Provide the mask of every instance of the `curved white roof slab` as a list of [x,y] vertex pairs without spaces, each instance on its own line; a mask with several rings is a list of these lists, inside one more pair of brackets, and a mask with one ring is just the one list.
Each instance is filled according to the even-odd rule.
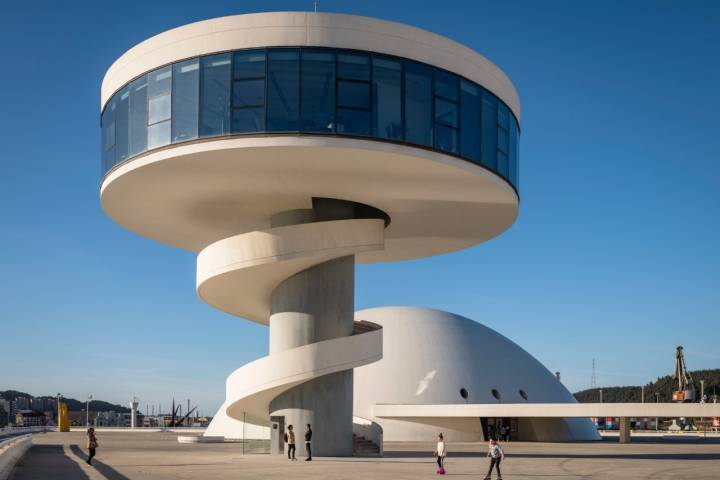
[[511,81],[497,66],[473,50],[447,38],[409,25],[366,17],[328,13],[300,12],[273,12],[230,16],[202,21],[179,27],[159,34],[133,47],[113,63],[103,79],[101,93],[101,109],[116,90],[136,77],[153,69],[181,60],[206,54],[247,48],[289,46],[311,46],[355,49],[387,54],[423,62],[456,73],[485,87],[505,102],[519,120],[520,106],[518,95]]
[[[433,440],[438,431],[443,431],[449,441],[478,440],[481,434],[476,416],[470,419],[447,414],[450,405],[545,404],[576,404],[575,398],[555,376],[530,354],[506,337],[479,323],[458,315],[433,309],[412,307],[384,307],[357,311],[354,317],[383,326],[383,357],[380,361],[354,369],[354,415],[372,420],[383,426],[385,441]],[[520,439],[545,440],[594,440],[599,438],[596,429],[588,419],[550,419],[522,418],[519,427]],[[437,416],[426,415],[414,417],[410,407],[400,419],[386,419],[383,410],[388,403],[401,412],[406,405],[416,405],[418,409],[436,405]],[[460,388],[467,389],[468,399],[462,398]],[[492,395],[493,388],[501,395],[499,400]]]
[[176,145],[148,152],[120,165],[106,176],[101,187],[101,205],[111,219],[138,234],[166,244],[197,252],[212,243],[238,234],[270,228],[270,217],[277,212],[310,207],[312,197],[336,198],[370,205],[389,214],[392,223],[385,229],[384,250],[357,253],[359,262],[393,261],[436,255],[466,248],[498,236],[512,225],[517,217],[519,200],[515,191],[506,181],[483,167],[452,156],[420,148],[379,141],[304,135],[274,135],[257,137],[200,140],[196,142]]

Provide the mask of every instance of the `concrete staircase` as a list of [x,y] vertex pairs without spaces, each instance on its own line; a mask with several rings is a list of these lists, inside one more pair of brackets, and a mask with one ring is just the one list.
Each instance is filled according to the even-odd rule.
[[380,457],[380,450],[378,445],[362,436],[358,436],[353,433],[353,456],[360,457]]

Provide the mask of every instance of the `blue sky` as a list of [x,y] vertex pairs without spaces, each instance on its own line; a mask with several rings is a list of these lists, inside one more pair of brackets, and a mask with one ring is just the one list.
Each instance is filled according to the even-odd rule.
[[[596,358],[599,385],[639,384],[671,372],[675,345],[684,344],[690,369],[719,368],[720,300],[720,121],[720,4],[716,2],[626,1],[597,2],[379,1],[321,0],[320,10],[372,16],[407,23],[450,37],[484,54],[511,76],[522,102],[521,168],[521,213],[514,227],[495,240],[458,253],[418,261],[358,267],[356,306],[415,305],[434,307],[465,315],[498,330],[525,348],[553,371],[561,370],[565,384],[573,391],[589,387],[592,358]],[[15,388],[37,394],[86,395],[123,403],[134,393],[143,406],[191,397],[204,413],[212,414],[223,400],[225,376],[240,365],[267,353],[267,328],[220,313],[201,302],[194,293],[195,255],[140,238],[106,219],[99,205],[99,91],[103,73],[118,56],[137,43],[170,27],[217,16],[269,10],[309,10],[313,1],[126,1],[118,2],[6,2],[0,9],[1,92],[0,136],[0,389]]]

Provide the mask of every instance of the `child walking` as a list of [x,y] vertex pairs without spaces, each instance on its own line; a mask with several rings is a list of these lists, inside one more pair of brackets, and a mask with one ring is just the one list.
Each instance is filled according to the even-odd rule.
[[447,453],[447,451],[444,442],[444,438],[442,432],[438,436],[438,440],[435,453],[437,460],[438,468],[436,473],[441,475],[445,475],[444,463],[444,459]]
[[491,438],[489,444],[489,448],[487,456],[491,458],[490,466],[487,474],[484,480],[491,480],[491,473],[494,466],[497,474],[497,480],[502,480],[502,476],[500,470],[500,464],[504,457],[504,451],[500,446],[495,438]]

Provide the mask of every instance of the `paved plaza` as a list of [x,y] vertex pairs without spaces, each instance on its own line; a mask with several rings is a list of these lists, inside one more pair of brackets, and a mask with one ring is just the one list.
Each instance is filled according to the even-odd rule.
[[[100,444],[94,467],[86,466],[85,436],[80,432],[52,433],[34,435],[34,445],[15,468],[11,480],[91,479],[96,480],[161,479],[415,479],[435,477],[435,464],[431,454],[434,444],[395,443],[387,444],[384,458],[318,458],[311,462],[290,462],[279,456],[242,454],[242,444],[179,444],[174,433],[101,432],[98,436]],[[716,439],[684,439],[665,441],[638,438],[633,444],[619,444],[613,439],[592,443],[534,443],[516,442],[505,445],[506,459],[502,466],[504,479],[716,479],[720,478],[720,441]],[[484,444],[470,443],[450,443],[447,464],[448,475],[466,478],[483,478],[487,463],[484,453]]]

